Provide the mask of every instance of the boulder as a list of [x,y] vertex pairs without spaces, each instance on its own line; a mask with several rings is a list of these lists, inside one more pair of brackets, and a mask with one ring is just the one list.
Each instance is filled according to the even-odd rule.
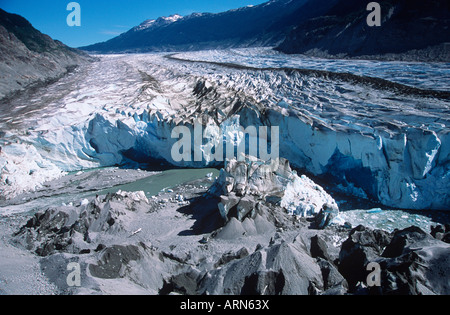
[[286,282],[286,280],[282,271],[276,272],[277,271],[267,270],[256,272],[250,275],[245,278],[243,286],[240,293],[242,295],[279,295],[281,294]]
[[224,254],[222,256],[214,265],[215,269],[216,268],[237,259],[241,259],[249,255],[249,254],[248,250],[244,247],[239,250],[240,251],[234,252],[231,251]]
[[[347,240],[342,244],[339,256],[339,271],[348,282],[350,292],[366,294],[372,293],[381,294],[423,295],[436,294],[449,294],[450,288],[448,281],[448,275],[450,275],[450,245],[434,238],[429,234],[415,226],[389,233],[381,230],[372,230],[359,225],[351,231]],[[380,287],[367,287],[367,277],[370,272],[366,269],[369,262],[376,262],[380,267]]]
[[342,244],[339,256],[339,271],[345,278],[348,282],[350,288],[354,288],[358,282],[365,282],[368,274],[366,269],[368,264],[371,262],[377,261],[381,255],[384,247],[389,244],[390,238],[389,233],[382,230],[373,230],[360,225],[350,231],[348,239]]
[[56,252],[64,252],[74,254],[83,253],[96,250],[105,234],[115,235],[119,233],[126,233],[129,217],[134,216],[136,212],[149,211],[148,201],[143,192],[135,192],[131,193],[118,191],[120,192],[106,195],[104,199],[97,197],[90,201],[84,201],[78,206],[66,206],[48,209],[37,213],[23,226],[14,235],[14,242],[34,252],[40,256],[47,256]]
[[325,203],[322,207],[315,219],[316,226],[320,229],[324,229],[326,227],[330,225],[334,218],[336,218],[339,213],[339,211],[337,207],[333,204]]
[[254,198],[250,196],[243,196],[237,205],[236,210],[236,216],[238,220],[243,221],[246,217],[248,215],[254,210],[256,209],[257,203],[258,201]]
[[237,197],[235,193],[231,193],[228,195],[224,195],[220,196],[220,201],[218,205],[221,217],[226,221],[228,220],[228,216],[231,209],[233,208],[239,203],[240,199],[241,198]]
[[313,258],[321,258],[327,261],[332,261],[328,253],[328,247],[324,240],[317,235],[316,235],[311,238],[311,240],[310,253]]
[[284,241],[266,247],[260,248],[250,255],[238,260],[234,260],[218,269],[210,270],[205,276],[199,284],[199,294],[273,294],[304,295],[323,290],[323,286],[322,273],[319,266],[311,256],[300,246]]
[[330,261],[318,257],[317,262],[321,270],[324,288],[324,292],[321,294],[328,295],[343,295],[347,293],[348,289],[348,284],[344,277],[340,274],[338,270]]
[[407,252],[413,243],[415,248],[422,245],[427,245],[434,242],[434,240],[432,236],[416,226],[412,226],[405,229],[401,230],[395,232],[390,243],[386,247],[381,256],[386,257],[392,258],[400,256]]
[[92,276],[97,278],[108,279],[113,279],[123,277],[124,266],[128,265],[131,261],[136,261],[143,258],[140,252],[141,249],[137,246],[133,245],[121,246],[123,245],[115,245],[107,248],[103,251],[101,259],[95,264],[89,264],[89,270]]

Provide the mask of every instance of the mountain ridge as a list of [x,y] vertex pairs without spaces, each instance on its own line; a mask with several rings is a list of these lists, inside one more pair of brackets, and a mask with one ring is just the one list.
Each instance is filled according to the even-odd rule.
[[301,7],[308,0],[273,0],[262,4],[235,9],[218,13],[195,13],[176,20],[172,23],[164,23],[161,27],[138,30],[136,27],[108,41],[88,46],[80,47],[80,49],[91,52],[105,53],[167,51],[225,48],[277,45],[282,41],[291,25],[280,23],[284,18]]
[[146,21],[126,32],[108,41],[79,48],[92,53],[131,53],[164,52],[253,47],[259,46],[274,47],[278,51],[289,54],[305,54],[318,57],[422,61],[450,61],[449,29],[450,31],[449,5],[437,0],[431,0],[426,3],[416,0],[388,0],[380,1],[383,21],[381,27],[368,27],[366,19],[370,13],[367,9],[367,4],[371,1],[349,0],[273,0],[256,6],[249,6],[218,13],[196,13],[183,17],[176,15]]
[[19,15],[8,13],[0,8],[0,99],[12,96],[17,92],[24,90],[30,87],[45,83],[59,78],[79,65],[93,59],[86,53],[76,49],[68,47],[59,41],[55,40],[35,29],[29,21]]
[[437,0],[430,0],[425,3],[417,0],[390,0],[380,1],[381,13],[381,27],[368,27],[366,19],[370,12],[366,8],[366,4],[356,0],[338,0],[323,16],[319,16],[299,22],[276,49],[282,52],[290,54],[308,54],[312,55],[348,57],[353,58],[372,56],[372,58],[401,59],[420,61],[421,60],[450,61],[450,4]]

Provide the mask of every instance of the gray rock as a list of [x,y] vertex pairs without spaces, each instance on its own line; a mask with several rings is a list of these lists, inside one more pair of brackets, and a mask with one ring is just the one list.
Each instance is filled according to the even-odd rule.
[[323,229],[331,224],[332,220],[339,214],[339,210],[334,206],[327,203],[328,204],[324,204],[318,215],[315,218],[315,222],[317,226],[319,229]]
[[449,232],[447,228],[442,225],[439,224],[435,226],[431,226],[431,232],[430,234],[435,238],[439,240],[443,240],[446,239],[446,234],[450,233]]
[[317,235],[316,235],[311,238],[311,240],[310,253],[313,258],[321,258],[327,261],[331,261],[332,260],[329,255],[328,252],[328,247],[326,243]]
[[220,197],[220,201],[218,205],[219,210],[222,217],[226,222],[228,219],[229,211],[233,208],[240,202],[240,198],[235,195],[237,194],[233,193],[228,194],[230,195],[223,195]]
[[324,292],[321,294],[328,295],[342,295],[348,292],[348,284],[344,277],[340,274],[337,268],[330,262],[319,257],[317,262],[321,270],[322,274],[324,288]]
[[406,253],[412,244],[416,247],[424,244],[428,244],[434,241],[432,236],[419,228],[420,227],[412,226],[411,227],[395,232],[390,243],[386,247],[382,254],[383,257],[387,257],[391,258],[400,256]]
[[249,254],[248,250],[244,247],[239,250],[240,251],[235,252],[231,252],[231,251],[224,254],[222,256],[217,263],[214,264],[215,269],[216,268],[237,259],[241,259],[249,255]]
[[[428,294],[448,294],[450,287],[448,283],[448,276],[450,272],[450,245],[434,238],[429,234],[417,227],[413,226],[390,234],[383,231],[366,229],[362,226],[358,226],[350,232],[349,238],[343,243],[339,257],[339,271],[348,282],[350,292],[365,294],[403,294],[411,295]],[[366,269],[368,262],[377,262],[380,267],[380,287],[363,288],[369,273]]]
[[245,235],[247,230],[243,227],[242,223],[235,218],[233,216],[226,224],[218,233],[216,236],[217,239],[229,240],[236,239]]
[[339,272],[347,279],[350,288],[354,288],[358,282],[365,282],[368,274],[366,268],[369,262],[374,262],[381,256],[383,249],[390,242],[390,237],[387,232],[380,230],[372,230],[361,225],[353,229],[352,229],[347,240],[342,244],[340,253],[339,254]]
[[92,276],[95,277],[105,279],[113,279],[123,277],[123,272],[125,267],[132,261],[136,261],[142,258],[139,247],[133,245],[123,246],[119,245],[115,245],[107,248],[103,251],[101,259],[95,264],[89,264],[89,270]]
[[209,190],[209,195],[220,198],[218,206],[221,215],[225,222],[233,216],[242,222],[248,215],[254,218],[257,211],[267,218],[273,218],[275,212],[289,212],[299,215],[314,215],[319,214],[316,220],[319,228],[325,228],[339,212],[336,202],[319,186],[305,176],[299,177],[296,172],[291,169],[288,161],[282,157],[273,161],[262,162],[248,156],[245,161],[229,160],[220,174]]
[[102,201],[96,198],[84,205],[76,207],[71,206],[58,208],[51,208],[44,211],[36,213],[19,231],[14,234],[14,242],[28,249],[34,251],[40,256],[47,256],[56,252],[63,252],[75,254],[89,250],[93,251],[98,247],[102,240],[103,234],[116,235],[122,233],[126,233],[126,226],[129,219],[127,216],[134,212],[147,211],[149,210],[148,200],[143,196],[133,193],[118,192],[114,194],[108,194]]
[[279,295],[281,294],[286,282],[286,280],[282,271],[278,272],[273,271],[269,270],[270,271],[260,271],[251,275],[246,277],[240,294],[243,295]]
[[400,256],[392,258],[385,258],[380,261],[381,271],[381,288],[383,294],[420,295],[448,295],[450,292],[450,286],[448,280],[450,273],[450,246],[443,242],[437,241],[434,245],[416,248]]
[[15,92],[23,90],[28,87],[40,85],[59,78],[75,67],[88,62],[94,60],[82,51],[70,48],[58,41],[54,41],[48,36],[41,33],[37,30],[24,18],[18,15],[8,13],[0,9],[0,71],[2,75],[0,82],[0,99],[8,96],[12,96]]
[[204,276],[204,272],[202,272],[194,267],[190,267],[188,271],[172,276],[169,280],[165,280],[163,286],[159,291],[158,294],[163,295],[167,295],[173,293],[188,295],[194,295],[198,294],[197,289],[198,284]]
[[248,196],[243,196],[245,197],[241,198],[238,204],[236,209],[237,213],[237,218],[238,220],[243,221],[246,217],[248,215],[253,211],[256,209],[256,205],[257,201],[254,197]]
[[300,247],[293,243],[283,242],[259,249],[252,254],[242,259],[235,260],[223,266],[219,269],[210,271],[201,282],[199,292],[206,294],[301,294],[305,295],[311,293],[311,287],[323,289],[323,283],[321,270],[312,257]]

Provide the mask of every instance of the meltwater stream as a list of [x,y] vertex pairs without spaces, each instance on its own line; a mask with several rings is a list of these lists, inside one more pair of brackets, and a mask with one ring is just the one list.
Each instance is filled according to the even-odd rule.
[[[219,174],[218,170],[213,168],[197,169],[173,169],[156,172],[149,172],[138,170],[122,170],[116,168],[103,168],[68,174],[63,180],[72,183],[76,181],[77,185],[86,187],[87,191],[61,192],[57,185],[37,198],[30,196],[24,195],[9,205],[0,205],[0,216],[5,218],[11,215],[23,215],[27,216],[51,207],[56,207],[64,205],[79,205],[86,199],[90,199],[98,195],[100,196],[121,191],[132,192],[143,191],[149,199],[178,186],[200,179],[208,179],[202,188],[206,191]],[[429,232],[435,224],[450,224],[450,213],[443,211],[417,211],[374,208],[372,209],[354,209],[341,211],[338,217],[334,220],[334,224],[354,227],[361,224],[369,228],[385,230],[391,232],[397,229],[403,229],[413,225],[417,226]],[[117,184],[108,182],[114,177],[110,174],[117,174],[121,171],[119,177],[128,174],[132,179],[138,172],[141,178],[124,183]],[[97,185],[104,188],[97,190],[88,188]],[[102,175],[86,176],[90,173],[98,173]],[[25,202],[20,202],[20,199],[30,199]]]

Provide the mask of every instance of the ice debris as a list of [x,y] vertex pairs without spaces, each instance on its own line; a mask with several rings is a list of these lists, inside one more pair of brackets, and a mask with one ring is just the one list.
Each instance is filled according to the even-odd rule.
[[209,193],[220,198],[218,206],[222,218],[227,222],[232,216],[242,221],[253,212],[261,204],[271,204],[279,206],[289,214],[304,217],[322,216],[319,226],[322,228],[329,224],[334,217],[340,212],[335,200],[321,187],[304,175],[300,176],[292,170],[287,160],[283,158],[278,159],[264,162],[253,159],[246,159],[246,161],[239,161],[235,159],[228,161],[226,167],[221,170],[218,178],[210,188]]

